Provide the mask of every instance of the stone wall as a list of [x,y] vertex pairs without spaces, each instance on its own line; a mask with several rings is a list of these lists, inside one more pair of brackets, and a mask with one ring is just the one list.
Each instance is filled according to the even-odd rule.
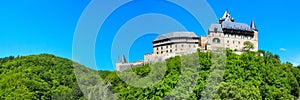
[[[253,51],[258,51],[258,35],[257,37],[258,32],[256,30],[253,37],[249,36],[241,35],[225,34],[221,32],[214,33],[216,32],[209,32],[209,35],[207,37],[203,37],[203,39],[211,41],[210,42],[209,47],[223,47],[228,48],[234,51],[243,51],[244,43],[244,42],[248,41],[254,44],[254,49],[250,50]],[[213,48],[207,48],[207,50],[211,50]],[[202,39],[201,42],[203,41]],[[218,40],[220,41],[215,41]]]

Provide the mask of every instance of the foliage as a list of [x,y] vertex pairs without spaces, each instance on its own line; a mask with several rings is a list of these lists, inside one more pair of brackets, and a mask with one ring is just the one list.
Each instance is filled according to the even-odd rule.
[[[185,73],[191,73],[193,68],[189,67],[185,70],[183,70],[184,66],[182,57],[174,57],[166,60],[167,70],[161,81],[151,86],[144,88],[142,88],[127,84],[119,78],[116,73],[107,76],[106,82],[114,84],[109,88],[121,99],[195,99],[208,98],[221,100],[238,99],[236,100],[277,99],[283,100],[297,98],[299,97],[300,68],[294,67],[289,63],[280,64],[279,56],[268,52],[254,52],[248,51],[240,55],[235,54],[230,50],[226,50],[226,66],[222,68],[219,61],[212,59],[213,55],[213,52],[199,52],[193,55],[197,55],[200,57],[189,57],[192,58],[199,59],[197,67],[197,77],[185,77],[185,75],[194,75]],[[153,70],[149,70],[149,65],[144,65],[146,66],[132,68],[138,75],[146,76]],[[192,87],[185,87],[181,84],[196,85]],[[193,59],[189,59],[188,65],[194,63]],[[264,56],[261,56],[260,53],[264,53]],[[185,81],[181,81],[183,76]],[[192,92],[189,92],[190,88],[192,88]],[[196,80],[194,84],[192,80]]]
[[78,99],[83,98],[83,94],[78,87],[73,68],[73,62],[69,60],[51,55],[45,54],[40,55],[36,55],[20,57],[9,57],[0,59],[0,78],[0,86],[1,90],[0,95],[0,99]]
[[249,41],[245,41],[244,43],[244,47],[242,48],[246,51],[250,51],[248,50],[254,49],[254,44]]
[[[120,99],[130,100],[135,99],[149,99],[153,100],[160,99],[205,99],[230,100],[234,99],[239,100],[251,100],[255,99],[282,100],[297,99],[300,95],[300,66],[295,67],[290,63],[281,63],[279,56],[261,50],[257,52],[247,51],[240,55],[235,54],[227,48],[225,57],[213,52],[200,52],[189,55],[172,57],[164,63],[146,64],[142,66],[134,67],[123,72],[97,71],[87,68],[79,64],[75,64],[71,61],[66,59],[47,54],[18,57],[8,57],[0,59],[0,99],[84,99],[98,95],[102,95],[109,99],[117,99],[98,89],[107,88]],[[128,84],[124,79],[131,81],[137,81],[136,78],[141,78],[137,84]],[[74,68],[78,68],[75,73],[81,78],[76,80]],[[140,87],[136,85],[146,84],[148,87]],[[85,95],[89,97],[83,97],[83,93],[88,95]],[[103,84],[97,85],[102,80]],[[133,73],[137,77],[132,77]],[[82,91],[79,86],[84,89]]]

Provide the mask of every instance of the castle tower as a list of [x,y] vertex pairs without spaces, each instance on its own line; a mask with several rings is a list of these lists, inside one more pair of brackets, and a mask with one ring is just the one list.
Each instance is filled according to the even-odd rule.
[[[124,70],[124,63],[125,65],[128,64],[125,55],[123,55],[120,62],[116,62],[116,69],[117,71],[121,71]],[[125,66],[125,67],[127,67],[127,66]],[[123,65],[123,66],[122,65]],[[126,69],[126,68],[125,68]]]
[[127,63],[127,61],[125,55],[123,55],[121,61],[121,63]]
[[254,35],[253,40],[254,38],[254,48],[256,52],[258,49],[258,29],[256,27],[254,19],[253,21],[252,19],[251,23],[250,27],[252,27],[250,28],[254,30]]

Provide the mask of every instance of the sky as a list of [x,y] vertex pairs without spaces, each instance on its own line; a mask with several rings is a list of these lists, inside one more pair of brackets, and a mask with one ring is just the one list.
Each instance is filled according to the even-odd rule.
[[[0,10],[1,14],[0,19],[0,57],[24,55],[28,55],[46,53],[53,54],[62,57],[72,59],[72,50],[74,34],[79,20],[85,9],[92,0],[3,0],[0,4]],[[290,62],[296,65],[300,64],[300,48],[298,42],[300,35],[299,27],[298,23],[300,23],[300,14],[297,7],[300,3],[300,1],[294,0],[275,0],[271,1],[263,0],[206,0],[209,4],[218,18],[222,16],[225,10],[228,9],[232,17],[234,17],[236,22],[250,23],[253,18],[259,31],[259,49],[272,52],[272,53],[280,55],[282,62]],[[114,70],[114,61],[119,60],[121,53],[117,54],[111,54],[111,51],[123,51],[122,46],[113,47],[111,43],[118,43],[114,41],[116,32],[120,32],[120,41],[126,41],[128,34],[137,32],[141,32],[147,28],[152,29],[156,29],[160,32],[184,31],[186,27],[181,27],[186,23],[180,24],[167,16],[157,15],[147,15],[138,17],[133,20],[132,19],[126,27],[118,24],[122,22],[124,23],[130,18],[126,16],[132,16],[136,13],[148,11],[147,8],[156,9],[151,5],[155,5],[158,0],[138,0],[140,3],[133,4],[133,8],[128,7],[129,11],[123,10],[115,11],[107,20],[105,26],[101,27],[95,45],[95,57],[97,69],[110,70]],[[159,34],[156,30],[145,35],[138,37],[130,47],[129,53],[124,55],[130,57],[129,61],[136,61],[143,58],[143,54],[152,52],[151,41]],[[182,20],[186,22],[190,22],[189,31],[195,31],[197,35],[205,35],[205,29],[201,29],[194,25],[193,20],[187,16],[181,16]],[[179,9],[168,10],[168,4],[162,12],[168,13],[172,15],[178,14],[178,16],[185,13]],[[163,25],[164,29],[160,30],[156,28],[162,27]],[[134,7],[142,8],[144,9],[134,9]],[[105,9],[106,5],[103,5],[102,9]],[[83,64],[88,66],[90,65],[83,62]],[[170,28],[165,28],[168,24]],[[148,18],[153,20],[144,20]],[[114,58],[110,56],[115,55]]]

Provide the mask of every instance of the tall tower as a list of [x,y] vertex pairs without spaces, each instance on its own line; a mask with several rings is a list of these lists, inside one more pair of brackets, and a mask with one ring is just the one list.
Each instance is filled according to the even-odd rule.
[[250,27],[252,27],[250,28],[254,30],[254,35],[253,39],[255,43],[254,44],[254,50],[257,51],[258,49],[258,29],[256,27],[254,19],[253,21],[252,19],[251,23]]
[[121,63],[127,63],[127,61],[125,55],[123,55],[121,61]]

